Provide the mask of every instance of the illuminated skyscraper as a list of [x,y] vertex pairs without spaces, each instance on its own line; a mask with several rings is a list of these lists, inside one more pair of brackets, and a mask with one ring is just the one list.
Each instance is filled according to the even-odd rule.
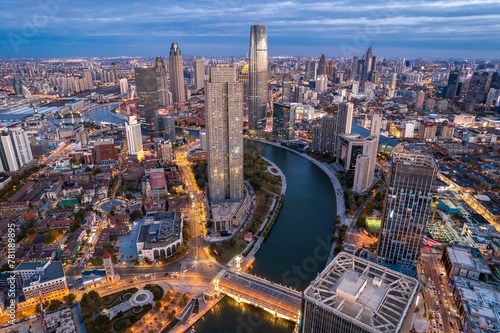
[[159,106],[164,107],[172,104],[171,95],[168,89],[168,83],[167,76],[166,67],[161,56],[157,56],[155,62],[155,66],[157,81],[158,96]]
[[290,74],[287,73],[283,75],[282,86],[282,104],[284,104],[289,105],[291,101],[291,78]]
[[154,124],[154,113],[159,107],[159,99],[157,75],[155,67],[135,67],[135,75],[137,99],[137,106],[140,112],[141,122],[145,128],[150,129],[153,122]]
[[20,127],[11,126],[7,128],[4,128],[0,134],[0,171],[16,171],[32,161],[33,157],[27,133]]
[[210,68],[210,80],[206,82],[205,90],[206,94],[206,124],[207,140],[208,176],[209,198],[211,202],[240,199],[243,197],[243,93],[243,84],[236,81],[236,71],[234,67],[227,65],[220,65]]
[[249,64],[249,86],[248,101],[249,117],[248,122],[250,130],[261,131],[265,129],[266,123],[268,95],[268,56],[267,29],[265,26],[257,25],[252,25],[250,31]]
[[136,155],[140,158],[142,158],[143,152],[142,138],[141,129],[141,125],[137,120],[135,116],[129,116],[129,120],[126,124],[126,135],[128,150],[129,155]]
[[425,227],[429,217],[429,208],[432,201],[432,188],[437,174],[437,164],[431,155],[424,153],[407,151],[402,144],[394,148],[390,171],[388,187],[384,207],[379,241],[377,250],[378,262],[383,265],[398,268],[407,268],[415,273]]
[[174,103],[179,102],[184,102],[186,99],[184,79],[183,66],[181,51],[177,43],[172,43],[170,49],[169,60],[170,82],[172,97]]

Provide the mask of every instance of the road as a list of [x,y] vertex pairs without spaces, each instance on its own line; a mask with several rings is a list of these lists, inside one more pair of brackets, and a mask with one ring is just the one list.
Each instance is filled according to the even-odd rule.
[[427,310],[426,314],[432,313],[433,319],[429,321],[429,327],[428,331],[433,333],[442,332],[447,333],[458,332],[457,328],[459,324],[457,320],[458,316],[455,309],[452,294],[449,288],[445,271],[440,259],[440,254],[433,254],[424,248],[419,265],[419,273],[424,293],[425,302]]

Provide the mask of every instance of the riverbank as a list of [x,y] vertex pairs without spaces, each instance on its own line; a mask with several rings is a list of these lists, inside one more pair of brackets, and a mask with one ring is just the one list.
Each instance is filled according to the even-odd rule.
[[[341,220],[341,224],[349,226],[352,224],[352,219],[347,218],[344,197],[344,192],[342,187],[333,169],[327,163],[322,163],[308,155],[295,150],[277,143],[259,139],[253,138],[247,138],[247,139],[260,142],[266,144],[272,145],[292,152],[298,155],[307,159],[313,163],[317,166],[328,176],[335,191],[337,212],[337,215],[339,215]],[[333,241],[330,251],[329,257],[327,261],[327,264],[331,262],[335,256],[334,250],[337,244]]]

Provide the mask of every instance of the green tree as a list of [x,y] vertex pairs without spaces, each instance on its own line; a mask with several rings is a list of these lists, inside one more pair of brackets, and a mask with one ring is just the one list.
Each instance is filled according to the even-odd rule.
[[76,296],[72,293],[69,294],[63,297],[63,301],[64,301],[66,305],[71,305],[73,304],[75,299],[76,299]]
[[142,214],[141,210],[136,210],[138,209],[134,210],[130,213],[130,221],[132,222],[142,217]]
[[94,168],[92,171],[92,175],[96,175],[103,172],[102,169],[98,168]]
[[56,310],[61,307],[62,303],[63,304],[61,300],[55,299],[56,300],[51,300],[49,305],[48,307],[48,311],[52,311]]
[[62,233],[60,229],[51,229],[45,237],[44,239],[44,243],[47,245],[52,244],[58,239],[61,234]]
[[91,261],[92,265],[95,266],[99,267],[104,265],[103,259],[98,257],[94,257]]

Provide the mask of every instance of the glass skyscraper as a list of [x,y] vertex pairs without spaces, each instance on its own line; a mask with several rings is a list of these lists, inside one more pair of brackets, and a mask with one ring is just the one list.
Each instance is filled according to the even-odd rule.
[[415,272],[418,260],[425,227],[429,217],[429,208],[432,201],[432,188],[437,174],[437,165],[433,157],[429,154],[404,150],[404,146],[400,145],[394,148],[395,151],[392,158],[389,179],[389,184],[384,207],[382,223],[377,251],[378,263],[398,269],[405,268]]
[[252,25],[250,31],[249,64],[249,86],[248,101],[249,117],[248,122],[250,130],[261,131],[265,129],[267,112],[268,90],[268,58],[267,29],[265,26],[257,25]]

